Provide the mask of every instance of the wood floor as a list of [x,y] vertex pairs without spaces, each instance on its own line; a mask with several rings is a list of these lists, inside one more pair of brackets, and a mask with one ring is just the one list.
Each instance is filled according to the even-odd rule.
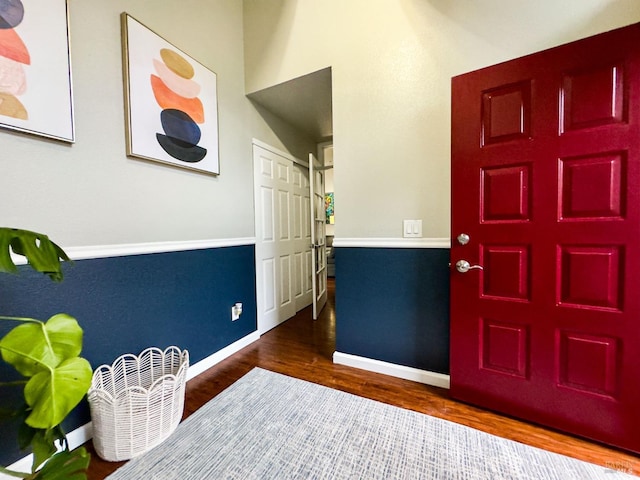
[[[629,473],[640,475],[640,458],[627,453],[510,418],[451,400],[446,390],[348,367],[332,364],[335,343],[334,282],[330,281],[329,300],[318,321],[312,321],[310,308],[300,311],[296,316],[262,336],[259,340],[187,383],[185,418],[256,366],[372,399],[456,422],[499,436]],[[102,461],[95,453],[90,443],[86,445],[93,456],[88,474],[90,480],[103,479],[122,464]]]

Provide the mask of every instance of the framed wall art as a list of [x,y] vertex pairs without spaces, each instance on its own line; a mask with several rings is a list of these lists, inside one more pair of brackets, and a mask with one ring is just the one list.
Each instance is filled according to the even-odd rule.
[[74,141],[73,94],[72,87],[69,35],[68,9],[66,0],[0,0],[0,127],[70,142]]
[[127,156],[159,162],[214,175],[219,175],[218,124],[217,101],[217,83],[216,74],[124,12],[121,16],[122,26],[124,83],[127,124]]

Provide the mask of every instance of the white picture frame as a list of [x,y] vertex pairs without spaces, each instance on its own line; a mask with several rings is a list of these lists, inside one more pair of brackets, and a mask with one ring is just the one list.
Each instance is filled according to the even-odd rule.
[[75,139],[72,80],[70,50],[68,5],[66,0],[18,0],[0,18],[0,127],[72,143]]

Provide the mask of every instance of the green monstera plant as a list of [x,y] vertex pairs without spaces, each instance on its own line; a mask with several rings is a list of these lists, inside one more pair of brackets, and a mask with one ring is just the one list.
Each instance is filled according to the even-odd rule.
[[[24,381],[0,383],[6,385],[24,384],[24,406],[15,413],[23,419],[18,440],[21,449],[31,446],[33,453],[31,473],[15,472],[0,466],[0,472],[16,477],[32,480],[75,480],[85,479],[90,457],[83,447],[71,451],[60,423],[83,398],[91,385],[92,369],[88,361],[80,356],[82,348],[83,332],[75,318],[63,313],[52,316],[45,322],[31,318],[0,316],[0,320],[19,323],[0,340],[0,352],[4,361],[14,367],[17,372],[24,377]],[[0,272],[14,273],[18,271],[10,253],[24,256],[31,267],[58,282],[64,279],[60,260],[71,261],[66,253],[45,235],[29,231],[9,228],[0,228]]]

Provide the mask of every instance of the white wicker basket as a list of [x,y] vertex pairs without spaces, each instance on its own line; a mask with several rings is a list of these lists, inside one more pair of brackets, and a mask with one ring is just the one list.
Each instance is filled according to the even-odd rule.
[[138,356],[126,354],[116,359],[112,365],[103,365],[95,370],[88,395],[93,427],[93,442],[96,451],[101,458],[110,461],[118,461],[130,459],[158,445],[174,431],[183,416],[186,377],[189,364],[189,352],[172,346],[163,351],[154,347],[146,349]]

